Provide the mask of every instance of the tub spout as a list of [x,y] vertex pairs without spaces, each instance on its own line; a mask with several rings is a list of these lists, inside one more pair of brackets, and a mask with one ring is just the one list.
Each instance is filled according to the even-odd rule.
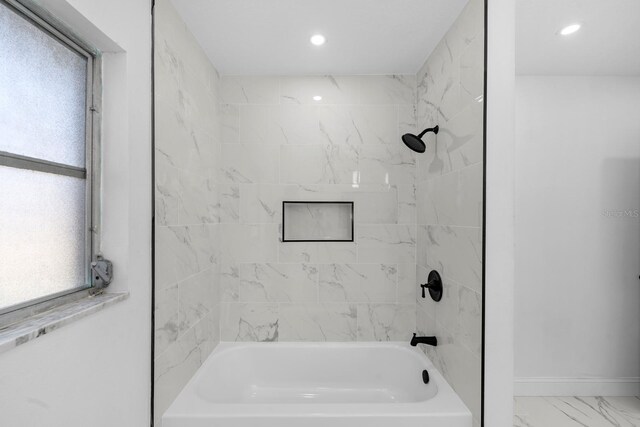
[[415,346],[418,344],[425,344],[433,346],[437,346],[437,339],[435,336],[417,337],[415,333],[414,333],[410,343],[411,346]]

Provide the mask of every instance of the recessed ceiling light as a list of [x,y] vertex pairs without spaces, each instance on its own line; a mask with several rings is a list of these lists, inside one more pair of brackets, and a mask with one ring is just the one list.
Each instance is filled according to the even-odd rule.
[[322,100],[322,96],[316,95],[317,96],[313,96],[313,100],[316,101],[320,101]]
[[315,34],[310,38],[310,42],[314,45],[316,46],[320,46],[324,44],[326,41],[326,37],[321,34]]
[[560,34],[564,36],[572,34],[576,32],[581,28],[581,24],[575,23],[576,24],[572,24],[565,27],[560,30]]

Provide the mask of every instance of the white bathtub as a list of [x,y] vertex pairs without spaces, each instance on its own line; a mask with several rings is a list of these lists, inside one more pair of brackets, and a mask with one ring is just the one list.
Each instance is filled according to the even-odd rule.
[[[403,343],[220,343],[162,417],[162,427],[413,427],[472,427],[471,414],[459,398],[421,351]],[[430,377],[429,384],[424,384],[422,373],[426,369]]]

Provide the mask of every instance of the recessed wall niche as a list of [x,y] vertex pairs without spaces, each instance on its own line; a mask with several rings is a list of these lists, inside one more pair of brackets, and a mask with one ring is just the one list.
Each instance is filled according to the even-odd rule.
[[282,242],[354,242],[354,202],[310,201],[284,201],[282,212]]

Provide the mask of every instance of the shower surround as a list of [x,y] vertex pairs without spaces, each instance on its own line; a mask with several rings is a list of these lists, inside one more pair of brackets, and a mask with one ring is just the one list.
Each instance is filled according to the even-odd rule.
[[[155,368],[156,420],[220,341],[409,341],[413,333],[438,336],[438,348],[422,348],[472,412],[475,424],[479,425],[481,391],[483,87],[483,1],[471,0],[417,75],[272,77],[264,76],[219,76],[168,0],[156,2],[156,197]],[[283,201],[353,201],[355,205],[355,233],[353,242],[280,242]],[[431,269],[437,269],[443,277],[444,295],[440,303],[420,298],[420,287]],[[405,147],[400,138],[405,133],[414,133],[439,124],[439,135],[425,135],[426,152],[418,155]]]
[[155,240],[155,371],[155,417],[157,426],[163,412],[204,361],[219,341],[218,253],[219,249],[219,222],[217,214],[218,198],[217,187],[220,156],[218,106],[219,76],[168,0],[158,0],[155,6]]
[[442,374],[472,411],[475,425],[479,425],[481,413],[482,335],[482,267],[483,150],[484,52],[483,21],[484,5],[482,0],[471,0],[443,39],[426,61],[418,74],[417,116],[419,130],[439,124],[440,130],[436,138],[428,136],[426,153],[417,157],[417,259],[416,274],[418,283],[426,283],[429,271],[435,269],[441,274],[444,288],[443,299],[437,303],[428,298],[417,298],[417,329],[421,335],[434,334],[438,337],[438,348],[428,347],[424,349]]
[[[225,341],[371,341],[408,340],[415,327],[415,186],[416,162],[414,154],[399,143],[401,134],[415,131],[415,76],[225,77],[221,78],[222,158],[220,190],[222,240],[221,269],[221,339]],[[281,242],[282,200],[331,201],[355,201],[355,242]],[[313,96],[322,96],[322,101],[314,101]]]

